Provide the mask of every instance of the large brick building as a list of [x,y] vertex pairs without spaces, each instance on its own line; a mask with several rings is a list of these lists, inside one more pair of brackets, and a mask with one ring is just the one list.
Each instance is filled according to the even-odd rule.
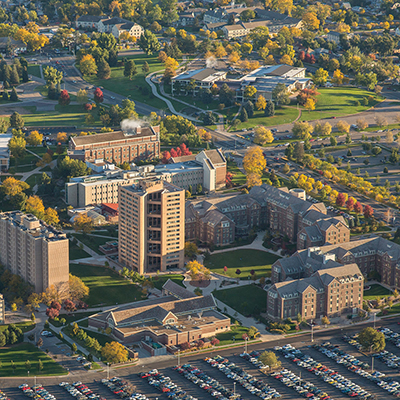
[[69,282],[69,242],[65,234],[44,223],[31,214],[25,214],[20,211],[13,212],[0,213],[0,262],[14,274],[19,276],[29,283],[33,285],[35,292],[40,293],[44,291],[49,287],[53,285],[58,286]]
[[335,263],[323,263],[319,265],[318,270],[307,277],[300,279],[287,280],[273,284],[267,291],[267,315],[270,319],[277,320],[283,320],[287,318],[296,318],[299,313],[305,320],[314,320],[323,316],[336,317],[342,314],[351,312],[355,309],[362,308],[364,278],[356,264],[340,265],[330,266]]
[[153,178],[140,181],[136,185],[124,186],[119,186],[119,225],[118,248],[119,252],[118,257],[120,264],[136,271],[141,275],[149,272],[164,271],[171,268],[182,268],[184,264],[184,229],[185,211],[184,202],[185,194],[184,190],[157,178]]
[[83,136],[72,137],[69,143],[69,148],[68,155],[72,158],[93,162],[97,159],[102,159],[108,162],[113,162],[117,164],[121,164],[125,162],[136,162],[142,160],[157,158],[160,156],[160,126],[149,127],[137,127],[135,133],[132,134],[120,131]]
[[230,319],[218,311],[213,295],[198,296],[169,280],[164,284],[161,297],[137,302],[132,305],[119,307],[113,310],[109,310],[89,317],[89,327],[106,329],[110,326],[114,337],[124,343],[129,343],[148,340],[167,346],[173,346],[214,336],[218,333],[230,330]]
[[400,288],[400,246],[395,243],[380,237],[371,237],[371,238],[344,243],[333,244],[329,244],[319,247],[311,248],[297,251],[292,257],[279,259],[272,266],[272,273],[271,278],[273,282],[279,282],[284,281],[289,278],[296,279],[309,276],[323,265],[352,264],[357,264],[362,274],[366,276],[372,272],[376,271],[380,276],[383,283],[393,287]]
[[312,203],[301,198],[286,188],[278,188],[267,185],[253,187],[249,194],[222,196],[199,201],[191,201],[186,203],[186,213],[185,228],[186,240],[197,240],[218,245],[233,243],[235,236],[247,235],[253,227],[264,227],[287,237],[293,242],[297,241],[298,234],[303,228],[315,225],[327,234],[321,237],[317,244],[326,244],[325,237],[335,239],[333,231],[342,230],[347,233],[343,238],[349,238],[349,230],[342,217],[329,217],[323,203]]

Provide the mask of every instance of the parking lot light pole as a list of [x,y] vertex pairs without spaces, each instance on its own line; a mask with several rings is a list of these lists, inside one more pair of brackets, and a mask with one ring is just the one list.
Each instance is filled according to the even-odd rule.
[[311,320],[311,342],[315,341],[314,340],[313,335],[313,320]]
[[375,371],[374,370],[374,358],[372,352],[372,345],[370,346],[371,356],[371,372]]
[[111,364],[107,363],[107,378],[109,381],[109,365]]
[[245,340],[245,352],[247,355],[247,345],[248,337],[246,337]]
[[236,382],[234,382],[234,395],[236,395]]
[[177,366],[181,365],[180,364],[180,350],[178,350],[178,362]]
[[376,313],[373,314],[374,318],[374,328],[375,330],[376,322]]

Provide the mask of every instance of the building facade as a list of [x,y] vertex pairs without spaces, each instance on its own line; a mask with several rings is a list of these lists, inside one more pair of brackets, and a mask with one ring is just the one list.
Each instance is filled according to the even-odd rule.
[[40,293],[44,291],[51,286],[64,284],[69,281],[69,242],[65,234],[44,223],[31,214],[25,214],[19,211],[0,213],[0,244],[1,248],[0,257],[0,262],[14,274],[18,275],[26,281],[34,286],[35,292]]
[[218,311],[213,295],[203,296],[197,296],[169,280],[162,287],[163,296],[155,299],[140,301],[128,307],[121,307],[94,315],[89,317],[89,327],[106,329],[111,327],[113,336],[123,343],[129,343],[141,341],[160,343],[165,346],[175,346],[214,336],[230,329],[230,319]]
[[149,272],[165,271],[170,268],[183,267],[184,263],[184,212],[185,192],[184,190],[157,178],[143,180],[135,185],[119,187],[119,263],[142,274]]
[[97,27],[99,32],[104,33],[112,33],[114,37],[118,38],[122,32],[128,32],[132,36],[136,37],[138,40],[144,31],[143,27],[131,21],[122,18],[116,17],[112,17],[114,18],[100,20]]
[[364,278],[360,270],[356,264],[350,264],[345,266],[341,265],[328,268],[321,268],[310,276],[305,278],[290,280],[273,284],[267,291],[267,314],[269,319],[276,320],[283,320],[289,318],[296,319],[299,313],[303,319],[310,320],[315,320],[324,316],[335,317],[351,312],[355,309],[362,309]]
[[121,131],[84,136],[74,137],[70,139],[68,155],[72,158],[93,162],[97,159],[102,159],[105,161],[120,164],[127,162],[136,162],[142,160],[157,158],[160,156],[160,149],[159,126],[150,127],[137,127],[134,133],[131,134]]

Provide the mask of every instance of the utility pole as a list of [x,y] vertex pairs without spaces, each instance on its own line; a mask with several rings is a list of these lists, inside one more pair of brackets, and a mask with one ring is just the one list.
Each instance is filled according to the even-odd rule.
[[180,364],[180,350],[178,350],[178,362],[177,366],[181,365]]
[[311,342],[315,341],[314,340],[313,335],[313,320],[311,320]]
[[247,355],[247,345],[248,337],[246,337],[245,340],[245,352]]
[[375,371],[374,370],[374,358],[372,352],[372,345],[370,346],[371,356],[371,372]]
[[107,363],[107,378],[109,381],[109,365],[111,364]]
[[234,382],[234,395],[236,395],[236,382]]
[[376,313],[374,313],[374,328],[375,330],[376,322]]

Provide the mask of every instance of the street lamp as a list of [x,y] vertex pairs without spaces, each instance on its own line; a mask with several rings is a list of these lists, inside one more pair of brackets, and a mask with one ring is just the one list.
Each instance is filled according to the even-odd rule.
[[178,350],[178,362],[177,366],[181,365],[180,364],[180,350]]
[[107,378],[109,381],[109,365],[111,364],[107,363]]
[[312,319],[310,324],[311,326],[311,342],[315,341],[314,340],[313,333],[313,321]]
[[234,382],[234,395],[236,395],[236,382]]
[[245,352],[247,355],[247,342],[249,338],[247,337],[245,337]]

